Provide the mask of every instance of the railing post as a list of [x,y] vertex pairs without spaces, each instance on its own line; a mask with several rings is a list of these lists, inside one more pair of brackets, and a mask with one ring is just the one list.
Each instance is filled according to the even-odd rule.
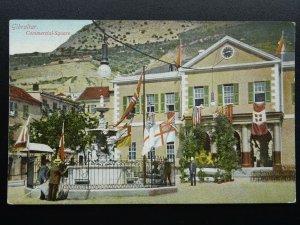
[[143,158],[143,174],[144,180],[143,181],[145,187],[146,184],[146,155],[144,155]]

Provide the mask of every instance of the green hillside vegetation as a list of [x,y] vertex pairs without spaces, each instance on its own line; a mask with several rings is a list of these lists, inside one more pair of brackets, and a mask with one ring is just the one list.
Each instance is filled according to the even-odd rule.
[[[183,46],[183,51],[182,56],[183,60],[190,59],[198,54],[199,50],[207,48],[222,38],[227,35],[274,55],[278,43],[283,29],[285,33],[285,37],[286,51],[294,51],[295,47],[295,28],[293,24],[289,22],[204,22],[182,21],[100,21],[100,25],[105,29],[107,33],[143,52],[171,63],[177,60],[177,50],[180,38]],[[70,37],[69,40],[60,46],[55,51],[48,53],[42,53],[20,54],[10,56],[10,74],[11,82],[16,85],[29,90],[37,81],[44,90],[59,92],[68,92],[69,86],[75,91],[82,92],[87,86],[91,86],[108,84],[108,80],[102,80],[96,73],[101,56],[102,33],[92,24],[85,26],[79,31]],[[110,38],[108,39],[109,49],[109,60],[112,71],[112,75],[111,79],[117,74],[132,74],[141,70],[144,65],[149,69],[164,64],[125,47]],[[87,62],[73,62],[72,59],[90,54],[94,60]],[[57,61],[57,65],[50,65],[49,62]]]

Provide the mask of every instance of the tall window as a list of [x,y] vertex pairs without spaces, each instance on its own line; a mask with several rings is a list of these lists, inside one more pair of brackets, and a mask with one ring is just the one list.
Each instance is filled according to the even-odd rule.
[[10,101],[10,116],[17,116],[17,103],[16,102]]
[[267,84],[263,81],[264,82],[254,82],[254,96],[255,102],[265,102],[265,96],[266,88],[265,84]]
[[167,93],[166,96],[166,112],[174,112],[175,110],[175,94],[173,93]]
[[156,158],[155,153],[155,149],[153,146],[150,151],[148,153],[148,159],[151,159],[151,155],[153,160],[154,159]]
[[155,112],[155,98],[153,94],[145,96],[148,98],[146,98],[147,104],[147,112]]
[[23,118],[28,118],[29,114],[29,110],[28,105],[23,105]]
[[57,102],[53,102],[53,110],[57,110],[58,109],[58,105]]
[[227,104],[234,103],[234,88],[233,84],[226,84],[228,85],[223,85],[223,92],[224,100],[224,104]]
[[135,160],[136,158],[136,142],[132,142],[131,146],[129,146],[129,155],[128,153],[129,160]]
[[174,146],[174,142],[168,142],[167,145],[167,159],[170,161],[175,161],[175,157]]
[[[96,105],[89,105],[88,108],[89,113],[95,113],[95,109]],[[64,104],[63,107],[65,106],[66,107]]]
[[62,107],[63,111],[67,112],[65,111],[67,111],[67,106],[65,105],[63,105],[63,109]]
[[202,87],[195,87],[194,90],[194,106],[200,106],[201,104],[204,105],[204,98],[205,100],[204,93],[204,88]]
[[47,113],[49,111],[49,107],[50,108],[48,103],[47,100],[43,100],[43,103],[44,109]]

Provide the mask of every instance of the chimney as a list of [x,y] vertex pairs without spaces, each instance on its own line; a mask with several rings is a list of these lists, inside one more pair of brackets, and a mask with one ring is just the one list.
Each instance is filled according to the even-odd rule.
[[33,91],[39,91],[39,84],[38,83],[34,83],[33,86]]

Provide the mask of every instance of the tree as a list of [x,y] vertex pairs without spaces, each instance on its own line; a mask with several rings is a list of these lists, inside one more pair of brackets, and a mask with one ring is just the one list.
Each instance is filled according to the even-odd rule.
[[15,125],[9,126],[8,135],[8,149],[10,153],[13,149],[13,146],[15,142],[14,137],[14,133],[18,130],[21,125],[22,124],[16,123]]
[[231,172],[232,170],[237,168],[238,164],[238,159],[237,154],[234,148],[236,141],[234,135],[234,130],[232,126],[225,115],[222,115],[216,118],[215,117],[216,127],[215,125],[215,130],[212,135],[212,142],[216,142],[217,150],[216,162],[216,166],[221,169],[224,169],[226,173],[225,176],[227,176],[230,180],[231,178]]
[[191,125],[186,125],[180,130],[179,135],[180,144],[179,149],[179,154],[181,154],[181,158],[179,162],[180,166],[180,171],[183,176],[180,178],[184,178],[184,174],[184,170],[187,166],[191,157],[195,157],[195,155],[200,153],[200,151],[205,148],[204,147],[206,142],[206,133],[203,125],[198,125],[195,127],[189,126]]
[[52,147],[58,147],[62,129],[63,121],[64,123],[64,129],[65,147],[68,147],[78,152],[84,152],[86,146],[90,145],[93,139],[92,135],[86,132],[86,129],[90,129],[98,127],[98,119],[89,116],[83,113],[78,112],[74,110],[68,112],[62,111],[56,111],[47,115],[43,115],[39,121],[35,120],[32,122],[30,132],[31,142],[34,142],[46,144]]
[[196,156],[195,155],[195,154],[200,152],[200,150],[204,149],[206,137],[206,134],[203,126],[201,125],[197,125],[196,127],[192,127],[188,125],[181,129],[179,135],[180,143],[179,150],[182,154],[184,158],[188,158]]

